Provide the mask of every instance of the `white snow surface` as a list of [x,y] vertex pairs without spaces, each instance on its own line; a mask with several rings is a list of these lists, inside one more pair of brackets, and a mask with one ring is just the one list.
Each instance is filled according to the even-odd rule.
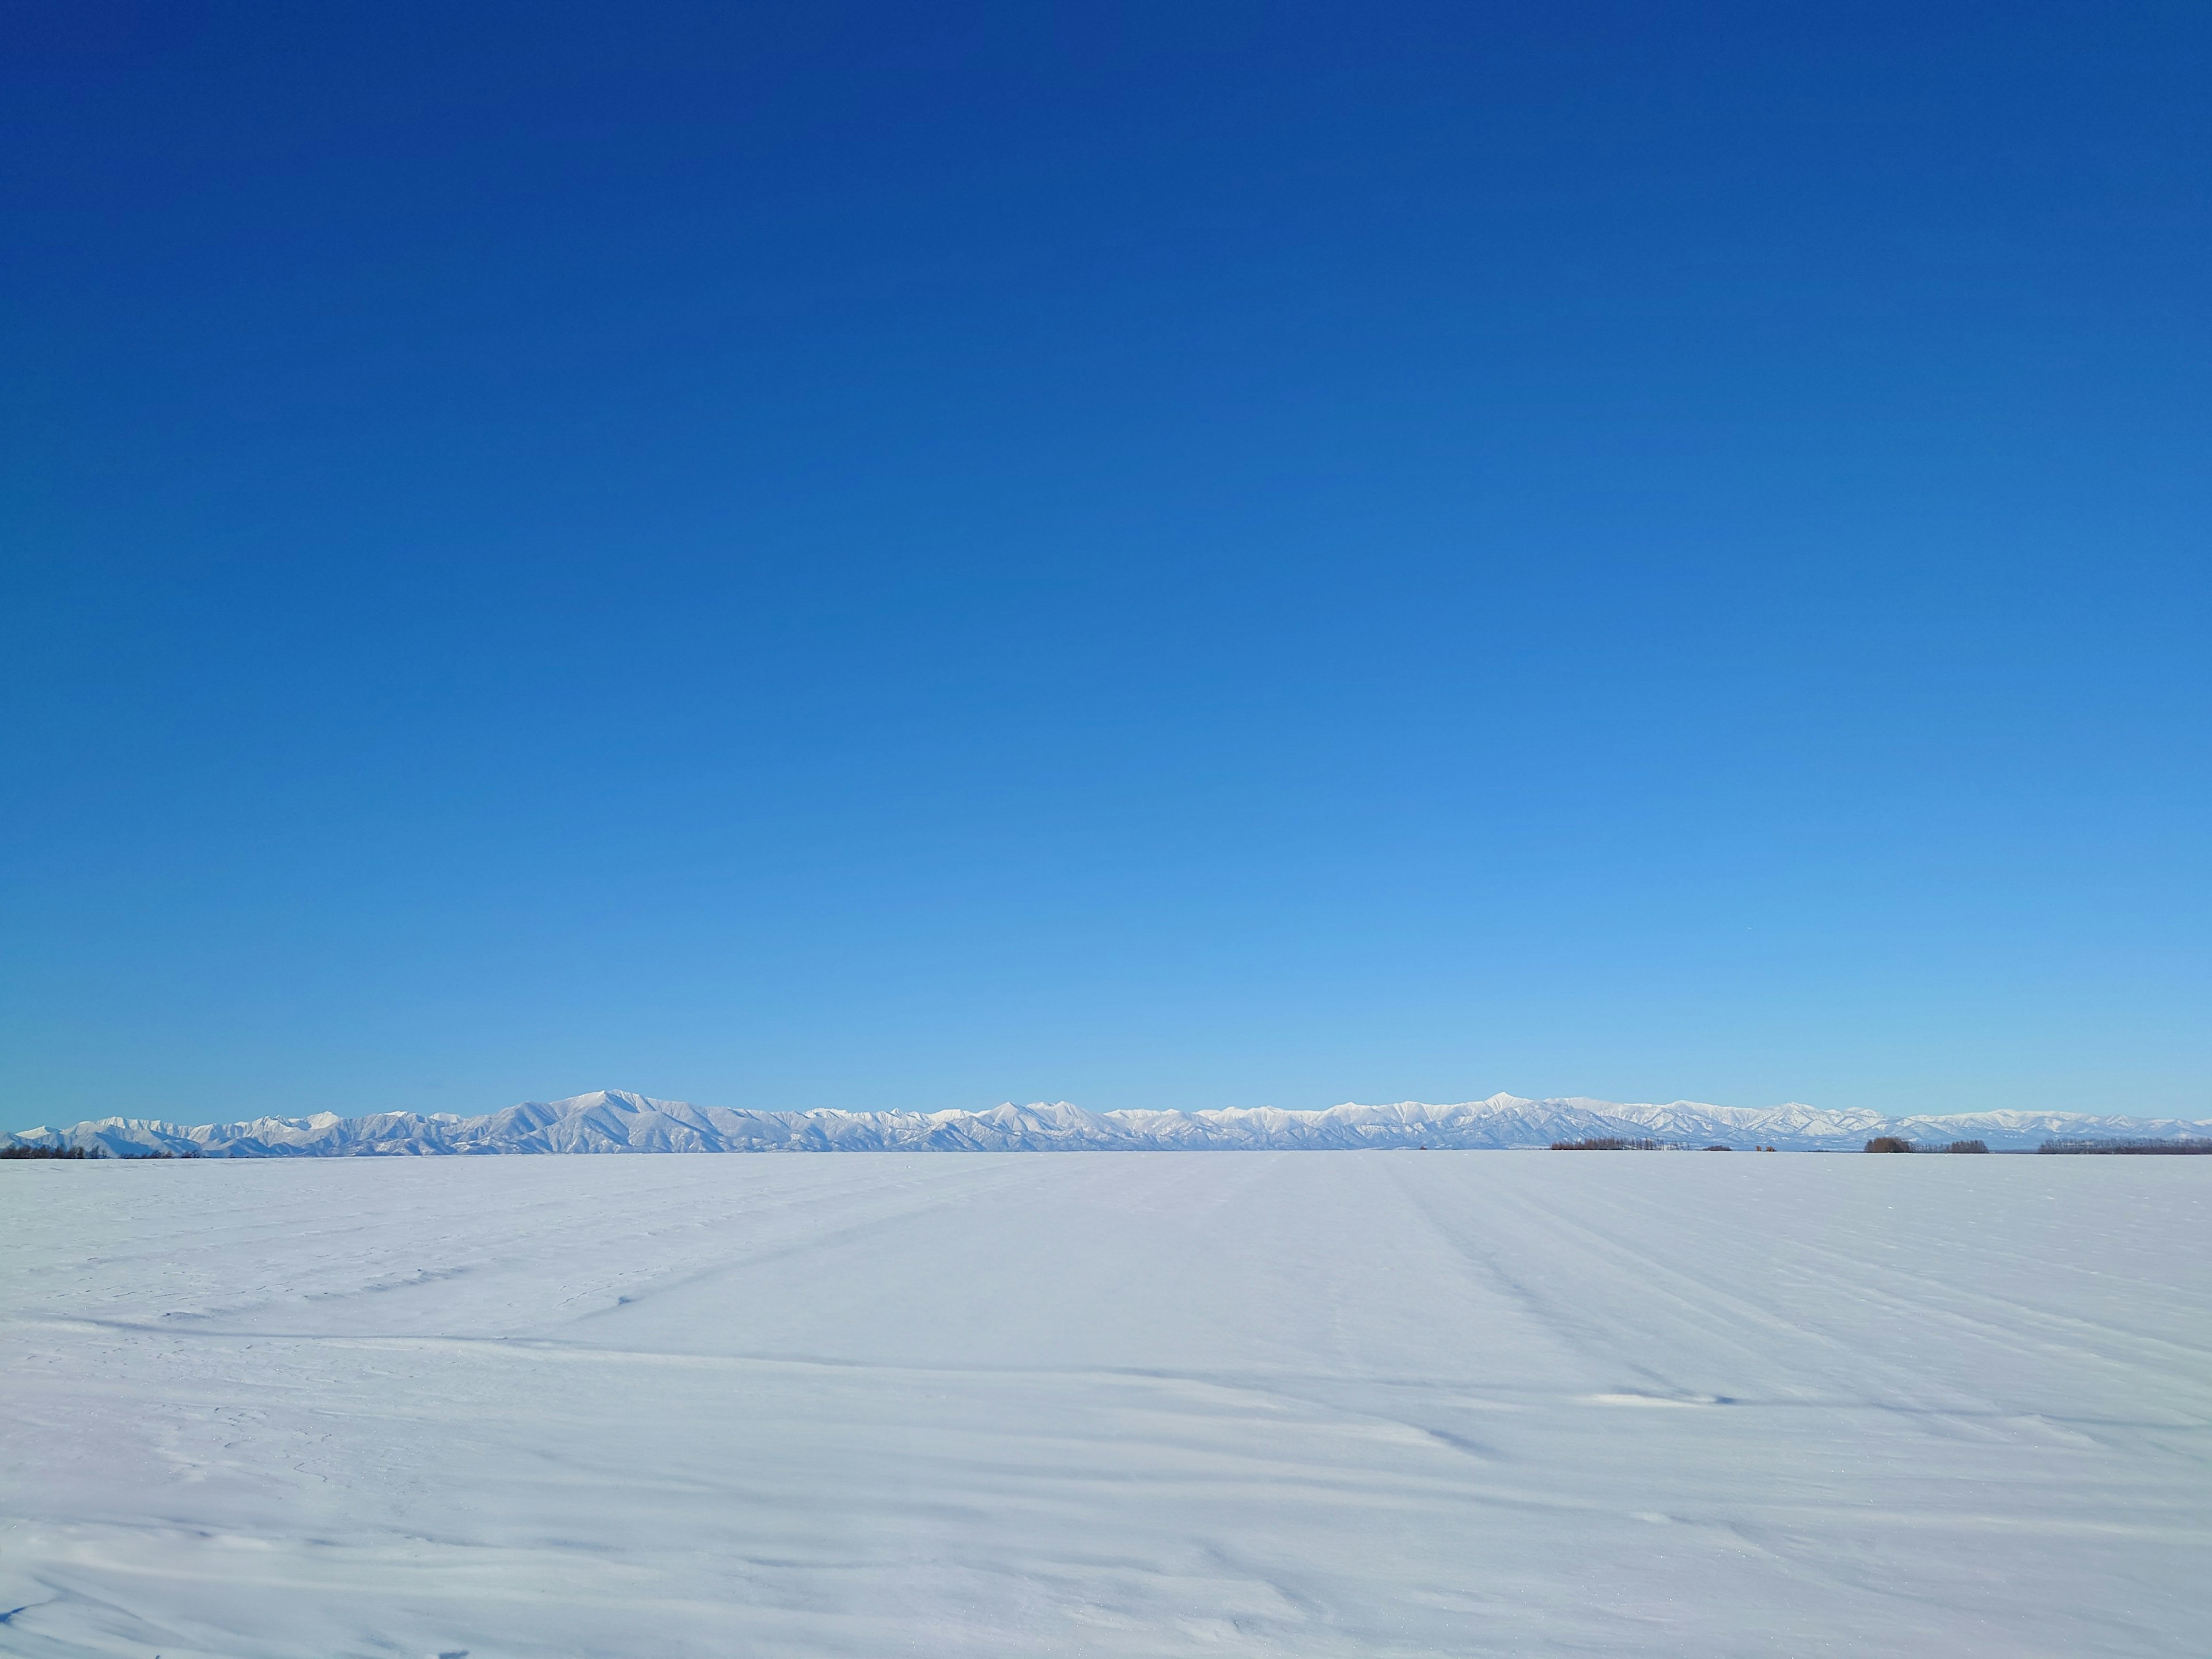
[[364,1159],[1,1164],[0,1652],[43,1659],[665,1656],[1908,1656],[1997,1659],[2201,1654],[2212,1624],[2212,1158],[1394,1156],[1226,1152],[1199,1156]]
[[2013,1110],[1901,1117],[1790,1103],[1771,1109],[1730,1108],[1690,1102],[1634,1105],[1578,1097],[1533,1100],[1501,1093],[1485,1100],[1446,1105],[1346,1103],[1316,1112],[1262,1109],[1089,1111],[1066,1103],[935,1112],[761,1111],[705,1107],[603,1090],[550,1103],[529,1102],[481,1116],[393,1113],[346,1118],[331,1113],[195,1127],[114,1117],[0,1136],[0,1144],[75,1146],[118,1155],[263,1156],[648,1152],[1297,1150],[1389,1147],[1461,1149],[1533,1146],[1593,1136],[1650,1137],[1686,1143],[1855,1150],[1879,1133],[1933,1144],[1979,1138],[1996,1148],[2031,1148],[2048,1138],[2212,1139],[2212,1122]]

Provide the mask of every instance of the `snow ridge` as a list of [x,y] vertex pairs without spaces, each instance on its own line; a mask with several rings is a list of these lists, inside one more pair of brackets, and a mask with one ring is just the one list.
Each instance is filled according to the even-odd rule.
[[1314,1112],[1270,1108],[1091,1112],[1064,1102],[937,1112],[758,1111],[706,1107],[603,1090],[550,1103],[527,1102],[483,1116],[389,1113],[349,1119],[331,1113],[193,1127],[119,1116],[0,1136],[0,1145],[95,1149],[112,1156],[178,1155],[245,1157],[700,1152],[1288,1150],[1367,1148],[1489,1149],[1547,1146],[1555,1140],[1614,1135],[1694,1144],[1855,1150],[1876,1133],[1932,1143],[1978,1138],[1995,1148],[2033,1147],[2046,1138],[2212,1139],[2212,1121],[2008,1110],[1893,1118],[1862,1109],[1827,1111],[1794,1103],[1768,1109],[1728,1108],[1699,1103],[1620,1103],[1580,1097],[1528,1099],[1505,1094],[1457,1104],[1344,1104]]

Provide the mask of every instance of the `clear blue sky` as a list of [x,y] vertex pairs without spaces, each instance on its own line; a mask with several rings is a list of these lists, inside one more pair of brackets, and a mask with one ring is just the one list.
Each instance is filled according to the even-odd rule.
[[0,78],[0,618],[5,628],[0,1127],[93,1115],[483,1109],[605,1085],[751,1107],[1194,1106],[1553,1093],[1919,1109],[2028,1106],[2212,1115],[2212,11],[2190,5],[100,5],[11,7]]

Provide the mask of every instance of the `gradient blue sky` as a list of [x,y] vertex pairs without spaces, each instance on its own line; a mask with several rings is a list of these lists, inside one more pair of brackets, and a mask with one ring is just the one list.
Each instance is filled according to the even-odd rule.
[[201,1121],[274,1111],[464,1110],[611,1085],[735,1107],[1282,1104],[1524,1092],[1922,1109],[2027,1106],[2212,1115],[2212,11],[2172,5],[102,6],[10,6],[0,72],[0,616],[6,635],[0,1127],[115,1112]]

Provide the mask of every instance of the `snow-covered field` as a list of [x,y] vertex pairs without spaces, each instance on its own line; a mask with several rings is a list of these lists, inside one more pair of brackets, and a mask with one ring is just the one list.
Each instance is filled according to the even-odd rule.
[[362,1159],[0,1165],[5,1408],[0,1437],[2,1652],[34,1656],[988,1655],[2183,1656],[2212,1646],[2212,1159],[1430,1152]]

